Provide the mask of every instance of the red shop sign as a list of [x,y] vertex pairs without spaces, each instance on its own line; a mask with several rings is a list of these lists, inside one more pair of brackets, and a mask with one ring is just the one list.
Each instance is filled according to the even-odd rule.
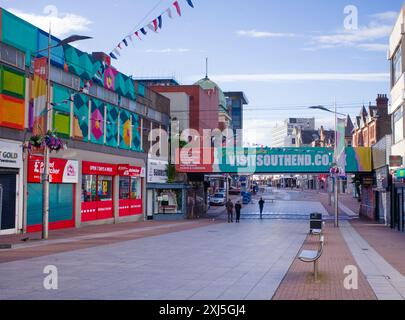
[[144,172],[143,168],[141,167],[139,167],[127,165],[123,164],[125,165],[118,165],[118,174],[123,177],[127,176],[134,177],[142,177]]
[[115,165],[102,163],[88,162],[83,161],[82,166],[82,172],[83,174],[92,175],[96,175],[113,176],[117,175],[118,171],[117,170],[117,166]]
[[[78,161],[53,158],[51,158],[49,165],[50,175],[50,179],[52,183],[78,183]],[[41,183],[41,176],[44,171],[44,164],[43,157],[35,156],[30,156],[28,166],[28,183]]]

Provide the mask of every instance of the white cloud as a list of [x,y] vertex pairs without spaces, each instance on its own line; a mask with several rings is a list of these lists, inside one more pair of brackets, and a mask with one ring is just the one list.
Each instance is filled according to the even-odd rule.
[[382,42],[388,43],[388,38],[392,30],[395,20],[398,15],[396,12],[390,11],[370,15],[371,21],[366,26],[361,26],[356,30],[342,30],[338,32],[316,36],[312,37],[311,47],[303,49],[306,50],[313,51],[323,49],[327,49],[339,47],[347,47],[356,48],[368,51],[378,51],[382,52],[387,50],[387,46],[381,43]]
[[92,22],[86,18],[82,16],[71,13],[60,13],[56,6],[52,5],[48,5],[43,9],[42,14],[38,14],[26,12],[16,9],[11,8],[9,11],[21,18],[46,31],[50,30],[49,29],[49,25],[51,22],[52,34],[59,37],[64,37],[70,34],[89,30],[89,27]]
[[297,34],[289,33],[278,33],[263,31],[258,31],[254,29],[252,30],[240,30],[235,33],[239,36],[253,38],[282,38],[295,37],[296,35]]
[[387,12],[383,12],[371,15],[372,18],[376,20],[390,22],[394,23],[398,17],[399,15],[399,13],[395,11],[385,11]]
[[[270,73],[264,74],[223,74],[213,75],[209,76],[215,81],[220,82],[270,82],[297,81],[346,81],[369,82],[387,82],[389,79],[389,73]],[[198,78],[198,76],[194,76],[189,79],[191,82]]]
[[192,51],[190,49],[182,48],[166,48],[164,49],[149,49],[145,50],[145,53],[184,53]]

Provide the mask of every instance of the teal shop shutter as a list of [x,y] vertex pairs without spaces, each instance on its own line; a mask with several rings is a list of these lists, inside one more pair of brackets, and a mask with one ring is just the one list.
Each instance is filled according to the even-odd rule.
[[[50,184],[50,211],[49,222],[56,222],[73,220],[73,184]],[[27,222],[28,226],[32,226],[42,224],[42,184],[28,184],[28,191],[27,214]]]

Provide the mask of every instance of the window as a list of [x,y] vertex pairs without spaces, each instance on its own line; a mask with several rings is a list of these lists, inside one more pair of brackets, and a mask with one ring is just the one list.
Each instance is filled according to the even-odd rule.
[[98,176],[98,200],[101,201],[112,201],[113,181],[113,177],[109,176]]
[[392,76],[393,86],[397,82],[402,75],[402,53],[401,44],[394,56],[393,60],[392,61]]
[[5,62],[11,65],[24,70],[25,68],[25,54],[12,47],[0,42],[0,60]]
[[120,177],[119,186],[119,199],[122,200],[129,200],[130,198],[130,178],[128,177]]
[[142,197],[141,178],[137,178],[133,177],[131,179],[131,200],[138,200],[142,199]]
[[61,69],[51,66],[51,80],[56,83],[65,85],[66,86],[75,90],[80,90],[80,78],[72,74],[68,73]]
[[96,193],[97,176],[95,175],[85,175],[83,176],[82,189],[83,194],[82,197],[82,202],[93,202],[97,201],[97,191]]
[[115,105],[118,105],[118,95],[115,93],[99,86],[97,85],[92,85],[89,90],[89,94],[97,98],[105,101]]
[[393,118],[394,128],[394,144],[396,144],[401,141],[404,137],[404,127],[403,110],[403,106],[401,106],[394,114]]

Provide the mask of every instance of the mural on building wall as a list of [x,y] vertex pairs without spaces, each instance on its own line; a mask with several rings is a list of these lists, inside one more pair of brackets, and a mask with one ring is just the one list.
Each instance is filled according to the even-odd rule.
[[118,145],[118,121],[119,111],[118,107],[107,105],[107,114],[106,135],[106,145],[110,146],[111,147],[117,147]]
[[131,114],[130,112],[123,109],[121,109],[120,112],[120,147],[123,149],[127,149],[127,150],[131,148],[132,133],[132,129]]
[[81,140],[86,142],[88,141],[89,125],[89,115],[88,98],[85,94],[74,95],[74,113],[73,134],[73,138]]
[[142,128],[140,126],[140,120],[138,115],[133,113],[132,116],[132,150],[137,151],[141,151],[141,132]]
[[114,69],[114,68],[110,67],[106,69],[104,75],[104,87],[107,89],[114,91],[115,85],[115,79],[118,72]]
[[104,144],[104,110],[105,106],[102,102],[95,99],[91,99],[91,119],[90,123],[91,133],[91,142],[93,143],[100,144]]

